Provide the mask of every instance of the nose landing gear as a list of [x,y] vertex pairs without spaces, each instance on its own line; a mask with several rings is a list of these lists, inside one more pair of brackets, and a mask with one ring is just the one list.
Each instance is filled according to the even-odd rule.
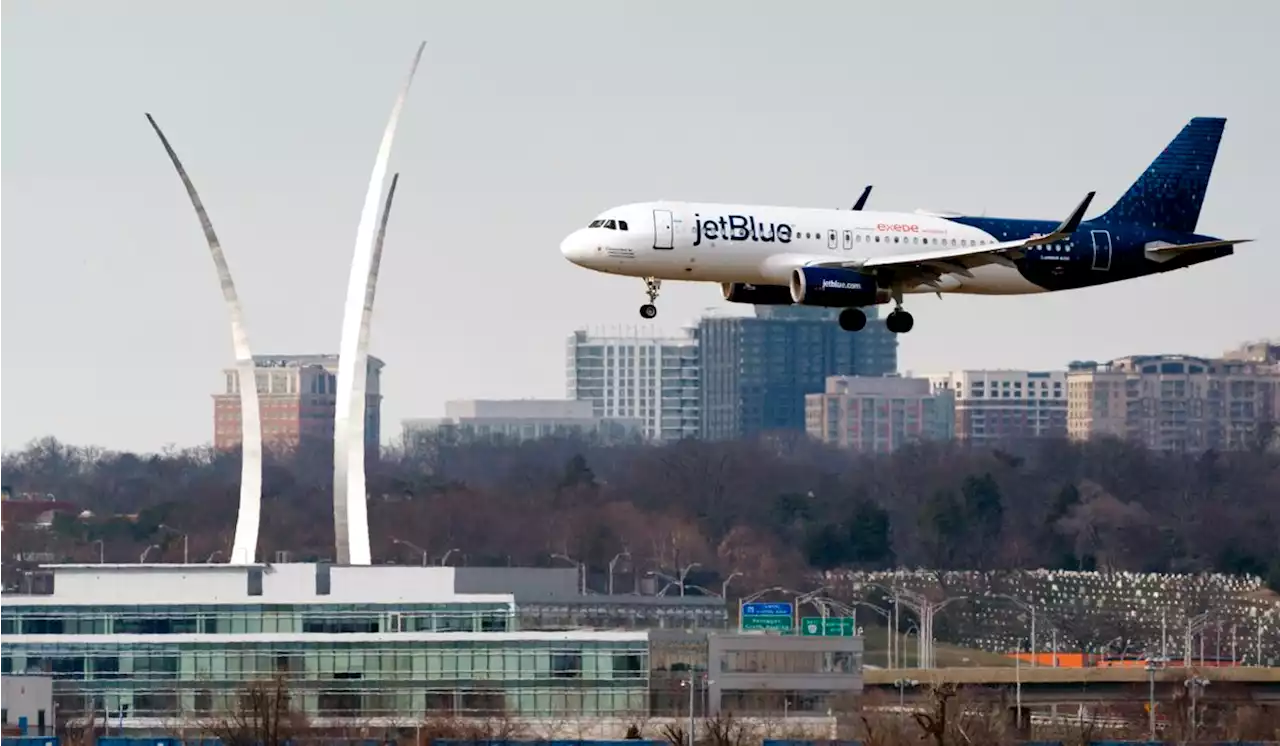
[[661,284],[661,280],[651,277],[645,277],[646,291],[649,302],[641,306],[639,310],[641,317],[645,319],[652,319],[656,317],[657,313],[657,308],[655,304],[658,297]]

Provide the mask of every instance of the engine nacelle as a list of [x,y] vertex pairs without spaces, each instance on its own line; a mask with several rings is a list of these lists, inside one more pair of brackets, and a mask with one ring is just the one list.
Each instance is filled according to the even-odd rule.
[[793,305],[791,290],[787,286],[777,285],[756,285],[744,283],[721,283],[724,300],[735,303],[747,303],[755,305]]
[[810,306],[849,308],[875,305],[889,301],[889,291],[877,287],[874,277],[851,269],[820,267],[801,267],[793,271],[790,287],[790,295],[793,303]]

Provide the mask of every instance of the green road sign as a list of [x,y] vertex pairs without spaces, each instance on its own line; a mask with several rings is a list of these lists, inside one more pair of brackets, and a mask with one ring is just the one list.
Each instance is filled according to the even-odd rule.
[[768,615],[759,615],[755,616],[744,616],[741,620],[741,630],[760,630],[779,631],[789,633],[793,631],[793,620],[791,616]]
[[801,619],[800,632],[802,636],[827,636],[850,637],[855,635],[854,619],[850,617],[809,617]]

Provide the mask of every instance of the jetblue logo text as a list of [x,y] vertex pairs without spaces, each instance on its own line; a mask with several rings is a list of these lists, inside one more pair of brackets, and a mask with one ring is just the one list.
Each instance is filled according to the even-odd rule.
[[861,290],[861,284],[856,282],[846,282],[827,279],[822,281],[821,288],[825,290]]
[[770,242],[790,243],[792,239],[792,229],[790,225],[758,222],[753,216],[731,215],[705,219],[695,214],[695,239],[693,246],[700,246],[705,236],[707,240]]

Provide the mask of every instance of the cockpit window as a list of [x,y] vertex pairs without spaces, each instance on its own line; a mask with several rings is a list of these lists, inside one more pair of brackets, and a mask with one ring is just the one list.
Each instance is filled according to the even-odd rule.
[[597,228],[602,226],[605,221],[598,219],[592,221],[588,226],[588,228]]
[[629,230],[627,222],[623,220],[618,220],[617,223],[619,229],[625,231]]
[[607,229],[616,229],[616,223],[614,219],[610,219],[606,221],[603,227]]
[[613,219],[595,219],[586,227],[591,228],[601,228],[615,230],[621,230],[625,231],[629,230],[627,222],[623,220]]

